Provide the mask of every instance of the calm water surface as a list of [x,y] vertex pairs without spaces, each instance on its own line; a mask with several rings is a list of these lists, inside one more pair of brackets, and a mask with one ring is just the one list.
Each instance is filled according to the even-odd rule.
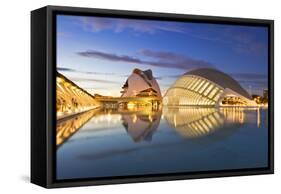
[[121,176],[168,173],[235,169],[267,167],[268,135],[268,125],[267,110],[255,109],[222,108],[218,109],[212,108],[169,108],[165,107],[161,110],[152,110],[148,108],[140,110],[93,110],[76,116],[70,119],[58,122],[57,127],[57,179],[89,178],[115,176]]

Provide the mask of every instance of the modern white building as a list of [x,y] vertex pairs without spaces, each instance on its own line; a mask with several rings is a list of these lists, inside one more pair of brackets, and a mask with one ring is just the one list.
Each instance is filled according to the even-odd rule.
[[178,106],[181,105],[192,105],[196,106],[200,105],[205,106],[256,106],[257,104],[253,101],[251,97],[245,89],[235,80],[230,76],[218,70],[209,68],[202,68],[193,70],[186,73],[177,79],[173,85],[168,89],[163,99],[163,104],[166,105]]
[[75,114],[79,113],[96,108],[100,106],[100,103],[89,93],[83,89],[81,88],[69,79],[63,75],[57,72],[56,81],[56,105],[57,119],[59,119]]
[[122,88],[123,89],[121,92],[121,97],[143,97],[152,96],[161,97],[161,92],[158,84],[156,80],[153,76],[152,72],[150,69],[143,71],[139,69],[134,69],[132,73],[128,78]]

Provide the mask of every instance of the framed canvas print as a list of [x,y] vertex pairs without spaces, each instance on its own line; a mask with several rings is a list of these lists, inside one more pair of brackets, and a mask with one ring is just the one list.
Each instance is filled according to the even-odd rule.
[[273,20],[249,19],[143,12],[48,6],[31,12],[31,182],[49,188],[60,187],[139,182],[246,175],[269,174],[273,173]]

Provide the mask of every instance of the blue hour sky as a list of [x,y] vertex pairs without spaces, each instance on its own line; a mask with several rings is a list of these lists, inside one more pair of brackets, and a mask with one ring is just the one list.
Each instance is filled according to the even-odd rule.
[[180,75],[193,69],[206,67],[211,68],[215,68],[230,75],[235,79],[251,94],[262,94],[262,90],[267,88],[268,48],[268,33],[266,27],[211,24],[144,20],[122,19],[95,17],[73,16],[59,15],[57,18],[57,70],[73,81],[78,85],[93,94],[120,96],[120,91],[127,78],[135,67],[143,70],[151,69],[159,84],[163,95],[167,89]]

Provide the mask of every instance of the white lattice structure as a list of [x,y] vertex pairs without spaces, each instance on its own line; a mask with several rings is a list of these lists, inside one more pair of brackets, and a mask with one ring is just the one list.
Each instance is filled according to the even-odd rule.
[[238,82],[228,75],[224,73],[214,69],[206,68],[201,68],[203,69],[198,69],[188,72],[180,77],[175,82],[167,91],[165,95],[163,100],[163,104],[168,105],[180,106],[181,105],[187,105],[220,106],[256,106],[256,104],[246,90],[242,88]]

